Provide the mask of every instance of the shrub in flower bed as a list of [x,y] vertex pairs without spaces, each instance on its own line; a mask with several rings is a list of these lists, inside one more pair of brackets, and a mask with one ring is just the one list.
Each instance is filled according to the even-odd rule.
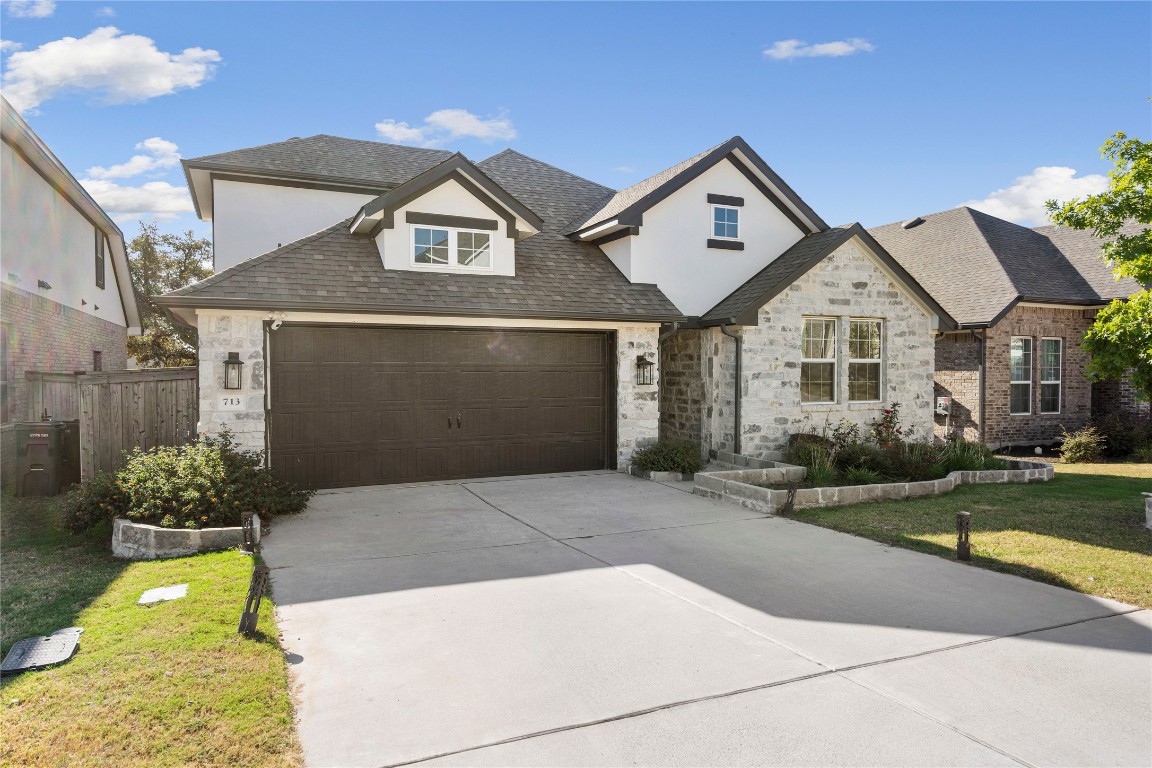
[[690,475],[699,471],[705,466],[700,457],[700,446],[688,440],[663,440],[634,452],[632,465],[641,470],[652,472],[672,472]]
[[868,429],[866,439],[860,440],[859,431],[848,427],[844,422],[833,430],[831,438],[814,435],[808,440],[797,434],[784,460],[788,463],[807,467],[808,471],[803,486],[808,487],[822,487],[923,481],[943,478],[953,471],[972,471],[1005,469],[1008,465],[983,444],[959,440],[944,443],[904,441],[905,433],[899,422],[899,404],[893,403]]
[[243,512],[257,512],[263,517],[301,512],[313,493],[276,478],[263,464],[262,453],[237,449],[231,433],[225,432],[217,437],[203,436],[192,444],[178,447],[164,446],[145,451],[137,449],[128,455],[126,465],[115,474],[99,473],[72,490],[63,500],[65,526],[74,533],[86,530],[104,520],[121,517],[137,522],[168,528],[202,528],[239,526]]

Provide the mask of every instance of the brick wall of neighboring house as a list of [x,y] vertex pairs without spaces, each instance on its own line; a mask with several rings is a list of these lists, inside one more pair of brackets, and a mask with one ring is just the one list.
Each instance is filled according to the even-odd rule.
[[[1061,433],[1062,426],[1071,432],[1086,424],[1091,419],[1091,386],[1085,374],[1087,355],[1081,350],[1079,342],[1092,321],[1082,309],[1018,306],[1012,310],[992,328],[987,331],[985,405],[986,409],[985,442],[992,446],[1054,442]],[[1033,343],[1032,390],[1031,413],[1027,415],[1010,415],[1010,343],[1013,336],[1032,337]],[[1040,364],[1041,340],[1044,336],[1063,339],[1062,395],[1060,413],[1040,414]]]
[[[760,309],[758,326],[735,329],[743,338],[740,452],[762,458],[780,457],[791,433],[828,430],[845,418],[866,428],[892,401],[902,405],[901,420],[911,438],[924,439],[932,434],[934,336],[927,313],[870,257],[851,240]],[[703,413],[705,443],[712,449],[733,450],[735,342],[710,328],[702,346],[705,397]],[[836,404],[801,404],[800,395],[801,336],[806,315],[837,318],[838,383]],[[853,318],[883,320],[883,350],[880,402],[848,402],[847,363],[849,350],[848,321]]]
[[970,332],[942,334],[935,342],[935,397],[952,397],[952,411],[949,417],[936,415],[934,419],[934,434],[942,439],[954,436],[974,441],[979,440],[980,404],[980,343]]
[[[7,384],[9,422],[26,420],[32,415],[27,413],[28,392],[23,373],[28,370],[57,372],[92,371],[94,350],[101,352],[103,370],[124,370],[127,364],[126,328],[12,286],[4,286],[0,292],[0,317],[4,325],[7,359],[3,361],[4,379]],[[0,430],[1,471],[5,481],[13,475],[15,453],[15,433],[9,423]]]
[[1135,390],[1127,380],[1108,380],[1092,383],[1092,415],[1095,420],[1111,414],[1118,414],[1124,417],[1148,420],[1152,420],[1152,402],[1138,399]]
[[660,345],[660,439],[679,439],[701,444],[702,432],[704,389],[702,366],[702,346],[706,332],[701,330],[679,330]]

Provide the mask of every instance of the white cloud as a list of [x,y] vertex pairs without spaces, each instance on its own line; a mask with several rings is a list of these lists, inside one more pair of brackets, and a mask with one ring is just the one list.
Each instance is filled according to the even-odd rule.
[[23,46],[21,43],[8,40],[0,40],[0,53],[5,53],[19,51]]
[[97,179],[81,179],[80,182],[107,213],[118,222],[130,221],[142,218],[164,221],[171,220],[182,214],[195,211],[187,187],[174,185],[161,181],[148,182],[139,186],[123,186],[110,181]]
[[850,55],[860,52],[872,52],[876,48],[866,40],[859,38],[850,38],[846,40],[814,44],[810,45],[800,39],[789,39],[775,42],[771,47],[764,49],[763,55],[774,60],[786,60],[805,57],[841,57]]
[[1108,186],[1108,178],[1097,173],[1076,178],[1076,169],[1056,166],[1036,167],[1032,173],[1016,178],[1011,186],[995,190],[982,200],[971,200],[961,204],[1000,218],[1026,225],[1037,226],[1050,223],[1043,204],[1048,200],[1065,201],[1075,197],[1097,194],[1106,190]]
[[400,143],[412,143],[427,146],[438,146],[452,140],[463,137],[476,138],[487,143],[500,140],[510,140],[517,137],[517,133],[511,121],[503,114],[490,118],[482,118],[464,109],[442,109],[427,115],[422,126],[413,126],[408,123],[389,119],[376,124],[377,133],[383,138]]
[[54,12],[56,3],[52,0],[7,0],[8,15],[19,18],[45,18],[51,16]]
[[636,172],[636,169],[630,166],[622,165],[623,166],[618,166],[611,169],[614,172],[624,174],[632,174]]
[[177,166],[181,158],[176,144],[158,137],[153,137],[136,144],[135,149],[145,150],[148,154],[138,154],[133,156],[126,162],[108,167],[96,166],[88,169],[87,174],[90,178],[97,179],[128,178],[161,169],[171,168]]
[[82,38],[67,37],[47,43],[32,51],[13,53],[7,60],[7,70],[3,76],[3,93],[19,111],[34,111],[39,104],[63,92],[90,91],[101,94],[106,104],[136,102],[172,93],[180,89],[198,87],[211,77],[221,57],[217,51],[191,47],[176,55],[157,50],[153,39],[138,35],[123,35],[116,27],[101,27]]
[[108,6],[104,6],[96,10],[95,15],[99,17],[114,17],[117,15],[116,11],[112,8]]

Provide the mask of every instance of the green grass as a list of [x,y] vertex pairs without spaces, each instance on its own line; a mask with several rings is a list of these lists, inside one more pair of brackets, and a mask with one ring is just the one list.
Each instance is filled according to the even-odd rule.
[[[263,604],[257,636],[245,638],[236,633],[252,570],[253,558],[231,551],[156,562],[127,563],[111,557],[108,528],[75,538],[57,530],[52,500],[4,498],[0,520],[0,585],[3,602],[3,653],[17,640],[73,625],[84,627],[78,654],[71,660],[52,669],[5,678],[0,688],[0,763],[7,765],[175,765],[283,766],[300,764],[285,666],[269,602]],[[135,605],[144,589],[188,582],[188,598],[148,607]]]
[[1044,484],[963,485],[952,493],[937,497],[795,511],[792,516],[798,520],[901,547],[954,559],[957,511],[971,512],[972,565],[1009,573],[1152,609],[1152,533],[1145,526],[1143,490],[1152,492],[1152,464],[1056,464],[1056,478]]

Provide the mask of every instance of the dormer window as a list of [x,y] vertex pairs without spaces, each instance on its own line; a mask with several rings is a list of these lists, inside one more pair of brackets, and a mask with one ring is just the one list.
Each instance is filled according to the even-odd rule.
[[713,238],[739,240],[739,208],[717,205],[712,205],[712,234]]
[[417,266],[437,266],[458,267],[489,270],[493,268],[491,232],[447,228],[414,226],[412,232],[413,264]]

